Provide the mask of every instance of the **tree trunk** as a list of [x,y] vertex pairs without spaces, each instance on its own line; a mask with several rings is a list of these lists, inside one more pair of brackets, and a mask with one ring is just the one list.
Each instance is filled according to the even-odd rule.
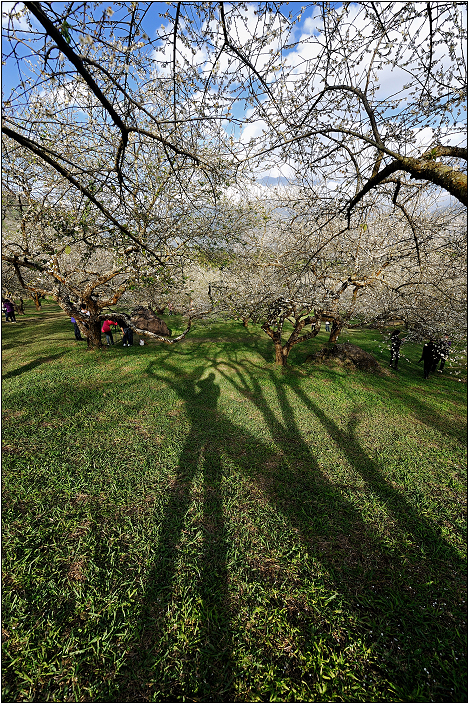
[[328,342],[331,344],[337,343],[336,342],[342,330],[342,325],[340,325],[335,321],[333,321],[331,331]]
[[283,366],[287,366],[287,362],[290,349],[287,345],[283,346],[280,342],[275,342],[275,364]]
[[[405,157],[400,160],[403,169],[409,173],[415,179],[424,179],[438,185],[447,191],[462,203],[467,206],[468,201],[467,196],[467,175],[460,171],[453,168],[445,163],[436,161],[436,156],[433,160],[430,156],[418,158]],[[444,153],[446,151],[444,147],[435,148],[438,154]],[[467,159],[467,149],[463,158]],[[461,152],[465,151],[460,148]]]
[[38,293],[33,292],[32,294],[32,298],[35,304],[36,308],[37,311],[41,310],[41,308],[40,297]]
[[15,304],[17,303],[13,302],[15,313],[25,315],[24,306],[23,300],[21,298],[19,304]]
[[247,328],[248,326],[248,322],[249,318],[248,317],[244,317],[243,316],[242,321],[243,326]]
[[94,319],[90,318],[88,324],[88,329],[86,330],[87,340],[88,349],[101,349],[103,346],[101,339],[101,328],[102,324],[99,319]]
[[[273,341],[275,348],[275,363],[282,366],[287,366],[289,354],[294,346],[317,335],[320,330],[320,319],[315,317],[302,317],[300,312],[299,317],[295,319],[295,323],[293,332],[286,343],[282,345],[281,335],[284,319],[278,324],[280,329],[272,330],[267,322],[262,325],[263,332],[264,330]],[[303,330],[305,326],[312,324],[312,331],[299,337],[299,333]]]
[[445,163],[436,161],[437,156],[455,156],[467,160],[467,149],[458,147],[446,147],[438,145],[425,154],[418,158],[406,157],[402,156],[385,167],[379,172],[371,176],[359,193],[354,196],[349,205],[348,212],[349,217],[353,208],[363,197],[368,191],[372,189],[395,172],[402,170],[410,174],[413,179],[426,180],[441,187],[467,206],[467,175]]

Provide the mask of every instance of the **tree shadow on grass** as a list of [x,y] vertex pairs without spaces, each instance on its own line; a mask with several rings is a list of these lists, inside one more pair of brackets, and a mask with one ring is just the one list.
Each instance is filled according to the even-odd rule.
[[[179,701],[185,698],[197,701],[234,701],[234,668],[232,628],[233,611],[229,601],[227,559],[228,543],[223,510],[223,458],[228,457],[295,531],[304,547],[331,575],[332,586],[347,602],[348,613],[356,620],[356,639],[373,646],[382,659],[382,677],[400,685],[402,698],[408,699],[417,686],[440,694],[440,700],[451,700],[447,676],[433,671],[437,684],[430,690],[422,669],[434,655],[447,647],[439,642],[450,632],[455,620],[431,627],[443,617],[430,609],[430,602],[443,593],[440,587],[458,585],[450,574],[460,572],[462,560],[438,533],[436,525],[415,510],[395,488],[389,485],[378,465],[367,456],[356,437],[359,408],[351,415],[345,431],[285,375],[270,374],[279,403],[268,403],[253,365],[211,361],[212,365],[261,416],[274,441],[270,445],[234,423],[218,409],[220,390],[212,373],[204,378],[209,361],[185,376],[161,354],[156,362],[150,362],[147,373],[157,381],[159,367],[172,374],[173,382],[162,376],[184,402],[191,427],[181,452],[174,480],[168,488],[166,507],[143,596],[143,606],[136,625],[138,632],[134,653],[117,679],[117,701]],[[305,440],[295,419],[295,412],[286,394],[287,387],[300,398],[304,408],[312,414],[366,484],[367,489],[386,509],[404,538],[399,554],[363,518],[359,508],[322,472],[312,443]],[[314,640],[327,636],[339,655],[347,643],[333,640],[328,623],[320,623],[300,603],[289,617],[296,630],[298,650],[311,652]],[[426,651],[416,660],[413,643],[400,641],[401,653],[393,649],[391,635],[414,635],[420,629],[419,642],[427,639]],[[291,667],[292,658],[271,651],[260,641],[264,664],[271,659],[282,677],[282,667]],[[190,582],[190,598],[199,600],[196,610],[186,606],[182,583]],[[379,623],[386,636],[378,643],[369,633],[370,623]],[[190,513],[195,502],[201,508],[194,522]],[[301,574],[305,587],[311,584],[311,574]],[[187,542],[195,544],[194,553],[184,552]],[[302,675],[300,663],[292,673],[300,680]],[[404,589],[421,590],[418,599]],[[420,612],[422,602],[429,602],[426,614]],[[186,626],[186,635],[181,638],[181,625]]]
[[[388,402],[394,407],[405,406],[410,414],[420,422],[436,430],[442,434],[449,436],[459,441],[465,445],[467,434],[467,423],[464,419],[453,416],[450,417],[448,413],[436,413],[434,408],[422,400],[422,396],[405,386],[400,385],[398,379],[394,377],[390,379],[381,376],[377,387],[375,393],[378,394],[386,393]],[[419,386],[425,384],[428,389],[429,382],[419,378],[415,379],[414,386]],[[433,378],[430,377],[430,384]],[[440,381],[436,376],[435,380]]]
[[[358,602],[354,615],[363,622],[363,608],[372,603],[373,620],[381,621],[383,630],[389,636],[405,633],[409,641],[398,655],[392,651],[392,642],[382,649],[387,654],[384,662],[398,672],[407,695],[420,682],[422,689],[428,684],[423,677],[422,664],[429,664],[442,645],[439,639],[444,631],[450,636],[451,629],[443,614],[433,613],[430,604],[441,598],[449,599],[448,589],[464,590],[465,561],[442,536],[439,526],[418,511],[386,479],[376,463],[366,454],[357,439],[355,429],[360,417],[359,408],[352,412],[345,431],[339,427],[297,385],[290,385],[291,389],[322,424],[327,435],[338,447],[355,471],[365,482],[365,492],[380,503],[392,521],[392,530],[402,534],[402,542],[398,549],[366,523],[354,504],[340,493],[340,489],[321,475],[309,444],[301,436],[285,392],[288,380],[270,376],[276,389],[283,420],[278,419],[266,402],[255,373],[243,373],[233,365],[233,373],[221,372],[230,383],[259,409],[284,456],[292,458],[290,466],[265,481],[266,477],[258,476],[269,498],[299,532],[304,543],[333,574],[335,587],[352,604]],[[412,642],[417,633],[421,643],[423,634],[426,647],[421,660],[412,658]],[[446,690],[444,696],[451,696],[448,679],[444,675],[435,689]],[[410,585],[412,590],[419,590],[419,614],[412,593],[408,591]],[[454,627],[460,626],[448,607],[447,611]],[[405,656],[415,662],[402,668]],[[307,629],[303,633],[305,643],[311,634]],[[438,676],[433,663],[434,677]]]
[[63,356],[63,352],[57,354],[39,358],[33,361],[28,364],[6,373],[7,374],[2,375],[2,380],[4,380],[12,378],[29,371],[45,363],[51,362]]
[[[409,414],[421,423],[435,429],[442,434],[461,442],[465,447],[467,432],[467,422],[461,417],[442,411],[438,414],[433,406],[422,401],[422,393],[412,392],[413,388],[424,387],[434,391],[435,387],[432,382],[441,383],[441,379],[435,373],[428,382],[419,376],[413,376],[408,372],[415,372],[415,369],[409,369],[403,374],[393,371],[390,375],[386,366],[378,374],[359,372],[354,368],[339,366],[337,362],[330,362],[326,364],[306,366],[301,370],[311,375],[320,370],[322,378],[325,374],[335,377],[334,381],[341,377],[341,384],[346,384],[348,379],[358,373],[365,389],[379,397],[380,401],[384,400],[393,408],[399,409],[406,408]],[[457,388],[458,398],[461,391]],[[290,373],[295,367],[289,367]],[[407,383],[401,383],[404,377]],[[382,364],[382,360],[377,360]],[[420,373],[422,369],[417,369]]]
[[[457,585],[463,562],[458,553],[441,537],[437,526],[414,509],[386,480],[376,463],[367,456],[357,439],[355,430],[360,410],[351,414],[346,431],[341,429],[300,389],[292,387],[306,408],[320,420],[326,436],[336,444],[365,484],[364,494],[373,495],[393,520],[392,530],[402,533],[402,541],[399,551],[362,516],[360,508],[320,468],[311,444],[303,440],[285,391],[288,381],[272,375],[281,414],[281,421],[265,399],[254,368],[211,360],[213,367],[260,412],[277,448],[260,441],[217,410],[219,391],[212,374],[202,380],[203,368],[197,370],[198,383],[186,378],[169,382],[186,404],[186,410],[192,425],[181,454],[175,479],[169,489],[169,496],[139,621],[140,634],[131,673],[122,671],[124,690],[147,699],[149,688],[138,688],[138,682],[154,683],[160,700],[233,701],[234,671],[226,558],[228,549],[221,496],[222,455],[235,461],[242,474],[259,489],[299,536],[304,548],[328,570],[334,589],[345,599],[347,612],[355,624],[355,639],[371,645],[381,661],[381,676],[391,681],[403,698],[431,690],[451,699],[450,678],[431,660],[437,651],[447,658],[447,644],[443,644],[451,628],[429,608],[424,614],[421,605],[444,594],[446,588]],[[174,595],[185,557],[183,551],[191,502],[196,494],[199,466],[203,466],[203,511],[199,524],[203,530],[203,547],[190,570],[200,575],[197,588],[201,603],[199,623],[187,625],[194,645],[178,640],[182,594]],[[308,650],[327,624],[318,625],[306,607],[296,606],[293,624],[298,633],[298,648]],[[436,682],[430,690],[422,668],[430,665]],[[178,369],[160,358],[157,365],[176,376]],[[379,644],[369,630],[378,624],[384,635]],[[417,661],[414,653],[416,639],[420,645],[426,640],[426,648]],[[331,640],[331,645],[339,654],[346,643]],[[282,658],[276,653],[267,654],[280,666]],[[168,664],[179,663],[177,670],[168,675]],[[266,458],[264,464],[258,463],[259,454]],[[394,643],[394,636],[399,636],[399,650]],[[151,363],[149,373],[158,379]]]
[[304,441],[295,420],[293,410],[286,397],[285,387],[289,387],[322,424],[327,435],[337,446],[357,473],[361,475],[371,491],[378,497],[397,523],[404,518],[407,532],[410,524],[415,536],[420,543],[424,542],[427,546],[429,553],[434,554],[435,550],[445,553],[450,560],[456,560],[462,564],[462,560],[441,536],[438,528],[422,514],[416,511],[400,492],[393,487],[385,478],[375,462],[367,455],[356,438],[355,429],[360,419],[360,406],[356,407],[349,419],[346,431],[340,427],[302,390],[290,382],[286,376],[280,379],[271,373],[271,381],[276,390],[283,421],[279,421],[263,397],[262,390],[255,373],[243,374],[233,366],[233,374],[221,373],[241,394],[248,395],[251,401],[261,412],[273,436],[286,455],[293,453],[314,462],[310,445]]

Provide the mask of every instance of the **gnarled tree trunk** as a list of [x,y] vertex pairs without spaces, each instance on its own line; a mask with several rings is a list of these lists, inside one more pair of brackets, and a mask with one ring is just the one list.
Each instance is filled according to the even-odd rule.
[[328,342],[331,344],[337,343],[336,342],[342,330],[343,326],[343,325],[339,324],[338,321],[334,320],[333,322],[332,320],[332,326]]
[[88,326],[85,333],[87,339],[87,343],[88,349],[99,349],[103,347],[103,344],[101,338],[101,332],[102,322],[99,318],[91,317],[87,321]]
[[287,366],[288,357],[291,349],[288,345],[282,345],[281,342],[274,342],[275,348],[275,363],[282,366]]
[[[273,329],[268,323],[263,323],[262,328],[273,341],[275,350],[275,363],[282,366],[287,366],[289,354],[294,346],[315,336],[320,332],[320,319],[313,316],[303,317],[300,314],[293,322],[288,318],[294,325],[293,331],[287,341],[283,345],[281,337],[284,322],[286,318],[281,319],[277,322],[278,330]],[[310,324],[312,325],[311,332],[305,334],[300,337],[299,334],[304,327]]]

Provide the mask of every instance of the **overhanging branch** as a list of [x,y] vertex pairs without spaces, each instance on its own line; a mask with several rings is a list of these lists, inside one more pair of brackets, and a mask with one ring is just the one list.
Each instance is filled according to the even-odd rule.
[[449,147],[437,146],[418,158],[404,157],[394,161],[383,169],[369,180],[362,189],[350,202],[347,208],[347,215],[350,219],[350,213],[357,203],[371,190],[375,188],[396,171],[405,171],[414,179],[427,180],[445,189],[467,207],[467,176],[461,172],[444,163],[435,161],[437,156],[445,156],[467,159],[467,149],[456,147]]
[[143,248],[153,256],[154,256],[160,265],[164,266],[163,261],[147,246],[142,243],[124,226],[96,199],[91,191],[76,180],[72,174],[50,157],[39,144],[5,126],[2,126],[2,132],[18,143],[34,153],[51,166],[92,202],[119,230],[127,236],[139,246],[139,248]]

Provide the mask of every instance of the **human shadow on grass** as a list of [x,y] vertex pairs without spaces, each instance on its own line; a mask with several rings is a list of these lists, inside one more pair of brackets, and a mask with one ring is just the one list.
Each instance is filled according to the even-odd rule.
[[51,362],[63,356],[63,352],[57,354],[39,358],[23,366],[2,375],[2,380],[10,379],[32,370],[41,365],[45,363]]
[[[416,629],[427,629],[429,619],[413,612],[416,606],[413,594],[401,591],[412,585],[424,591],[430,599],[436,588],[426,584],[437,570],[436,558],[440,557],[441,577],[449,580],[448,565],[458,568],[462,562],[458,554],[444,541],[430,522],[420,516],[385,480],[377,467],[363,452],[355,436],[355,418],[351,418],[345,435],[319,408],[311,408],[348,457],[353,467],[365,465],[363,474],[371,489],[384,502],[390,502],[397,530],[402,529],[404,538],[408,525],[400,527],[400,520],[410,516],[415,540],[409,548],[404,540],[402,554],[396,555],[370,525],[365,523],[360,512],[320,470],[310,445],[304,441],[295,421],[293,411],[285,395],[284,380],[274,378],[282,416],[280,421],[263,396],[254,371],[249,373],[239,365],[227,365],[225,361],[217,370],[261,412],[279,451],[275,451],[219,413],[215,412],[216,430],[208,431],[207,425],[215,404],[208,402],[202,426],[199,405],[193,382],[171,383],[185,401],[194,425],[181,455],[178,472],[179,493],[173,487],[162,529],[156,564],[167,555],[166,569],[162,578],[155,566],[145,597],[147,609],[153,609],[160,589],[166,589],[165,606],[169,605],[171,584],[177,558],[175,547],[181,535],[190,500],[188,482],[195,476],[194,461],[189,459],[195,448],[202,446],[196,436],[212,437],[216,448],[216,465],[220,460],[220,451],[235,460],[245,476],[257,485],[298,534],[305,548],[327,568],[333,580],[333,588],[347,599],[349,613],[357,620],[358,637],[371,644],[375,639],[368,635],[370,619],[381,624],[387,638],[374,646],[383,656],[383,669],[390,668],[395,658],[393,675],[407,693],[427,684],[420,673],[421,663],[409,668],[407,661],[413,658],[413,643],[401,641],[401,653],[393,647],[391,635],[413,634]],[[306,611],[294,623],[303,647],[309,649],[318,633],[318,625]],[[253,462],[252,446],[261,447],[263,455],[268,458],[265,467]],[[230,692],[223,686],[211,690],[209,697],[218,696],[221,701],[231,701]],[[435,633],[429,630],[426,663],[438,646]],[[168,694],[179,696],[190,693],[176,681]],[[145,630],[150,643],[159,642],[164,625],[160,623],[160,636]],[[164,537],[174,535],[170,543],[172,553],[168,558]],[[160,359],[158,364],[175,373],[177,369]],[[196,659],[187,667],[197,674]],[[443,677],[440,688],[449,694]],[[226,575],[226,561],[222,560],[222,573]],[[330,642],[339,652],[342,644]],[[188,476],[183,467],[192,466]],[[225,616],[229,619],[229,609],[224,609]],[[151,585],[160,584],[156,591]]]
[[[124,678],[120,677],[119,692],[133,701],[146,701],[152,690],[156,692],[159,701],[230,701],[232,678],[231,638],[229,620],[228,580],[226,563],[227,541],[222,508],[222,468],[217,427],[217,405],[220,389],[214,382],[214,373],[202,378],[203,368],[199,368],[199,380],[183,379],[170,383],[185,402],[191,428],[181,452],[175,477],[169,487],[165,514],[159,530],[160,537],[152,561],[152,567],[147,580],[140,619],[138,642]],[[181,642],[171,622],[173,617],[181,619],[183,594],[176,593],[178,579],[190,578],[200,601],[200,608],[190,615],[190,639]],[[191,529],[203,533],[202,546],[195,564],[190,566],[178,565],[180,549]],[[194,501],[202,505],[201,515],[192,526],[188,525],[190,508]],[[168,676],[166,656],[174,666]],[[146,373],[156,377],[151,362]],[[198,475],[202,472],[201,486]]]
[[[382,622],[384,632],[409,633],[423,625],[412,596],[406,593],[396,607],[396,590],[409,584],[421,589],[431,602],[441,585],[428,585],[437,572],[438,560],[459,570],[461,559],[435,531],[435,526],[423,517],[423,534],[418,531],[420,515],[393,489],[393,495],[379,469],[363,452],[356,436],[357,411],[344,432],[306,395],[292,383],[291,393],[303,393],[301,401],[319,420],[328,434],[335,441],[383,504],[389,501],[399,531],[399,521],[411,508],[415,546],[403,542],[402,552],[396,556],[364,520],[358,510],[320,470],[312,445],[304,440],[285,392],[290,382],[287,374],[280,379],[272,373],[281,420],[264,396],[254,366],[212,362],[213,366],[260,412],[274,441],[272,447],[230,421],[218,408],[220,390],[212,375],[203,378],[208,361],[188,376],[161,356],[146,369],[150,376],[171,386],[185,402],[191,427],[181,452],[174,482],[169,486],[166,508],[143,597],[143,607],[136,624],[139,634],[134,655],[127,662],[127,669],[117,676],[119,687],[117,701],[147,701],[158,690],[159,701],[179,701],[184,698],[199,701],[233,701],[233,664],[226,559],[228,547],[222,509],[222,453],[235,462],[243,474],[260,490],[297,533],[304,547],[330,572],[333,588],[347,599],[350,614],[357,618],[357,637],[370,644],[374,641],[369,634],[368,619]],[[188,639],[181,641],[175,628],[181,625],[180,611],[184,595],[175,591],[179,586],[181,547],[187,540],[188,513],[197,494],[201,496],[202,516],[197,525],[203,534],[202,548],[189,576],[201,603],[197,624],[187,623]],[[298,605],[290,617],[298,631],[299,648],[310,651],[312,642],[324,631],[339,654],[345,643],[334,643],[326,623],[318,623],[308,610]],[[402,668],[401,679],[407,679],[407,696],[415,681],[422,682],[421,663],[404,670],[414,658],[412,643],[400,643],[403,651],[397,655],[395,672]],[[292,668],[292,658],[268,652],[282,673],[283,667]],[[428,634],[428,650],[437,652],[439,647],[435,632]],[[267,462],[259,465],[253,447],[259,448]],[[384,641],[375,646],[384,655],[392,647]],[[157,374],[158,367],[172,373],[174,381]],[[292,677],[302,677],[299,665],[289,671]],[[442,699],[450,695],[441,684]],[[379,591],[369,600],[372,585]],[[435,542],[442,551],[434,553]],[[167,673],[168,665],[178,669]],[[446,571],[440,575],[448,583]],[[304,574],[305,583],[312,578]],[[388,660],[383,659],[383,672]]]

